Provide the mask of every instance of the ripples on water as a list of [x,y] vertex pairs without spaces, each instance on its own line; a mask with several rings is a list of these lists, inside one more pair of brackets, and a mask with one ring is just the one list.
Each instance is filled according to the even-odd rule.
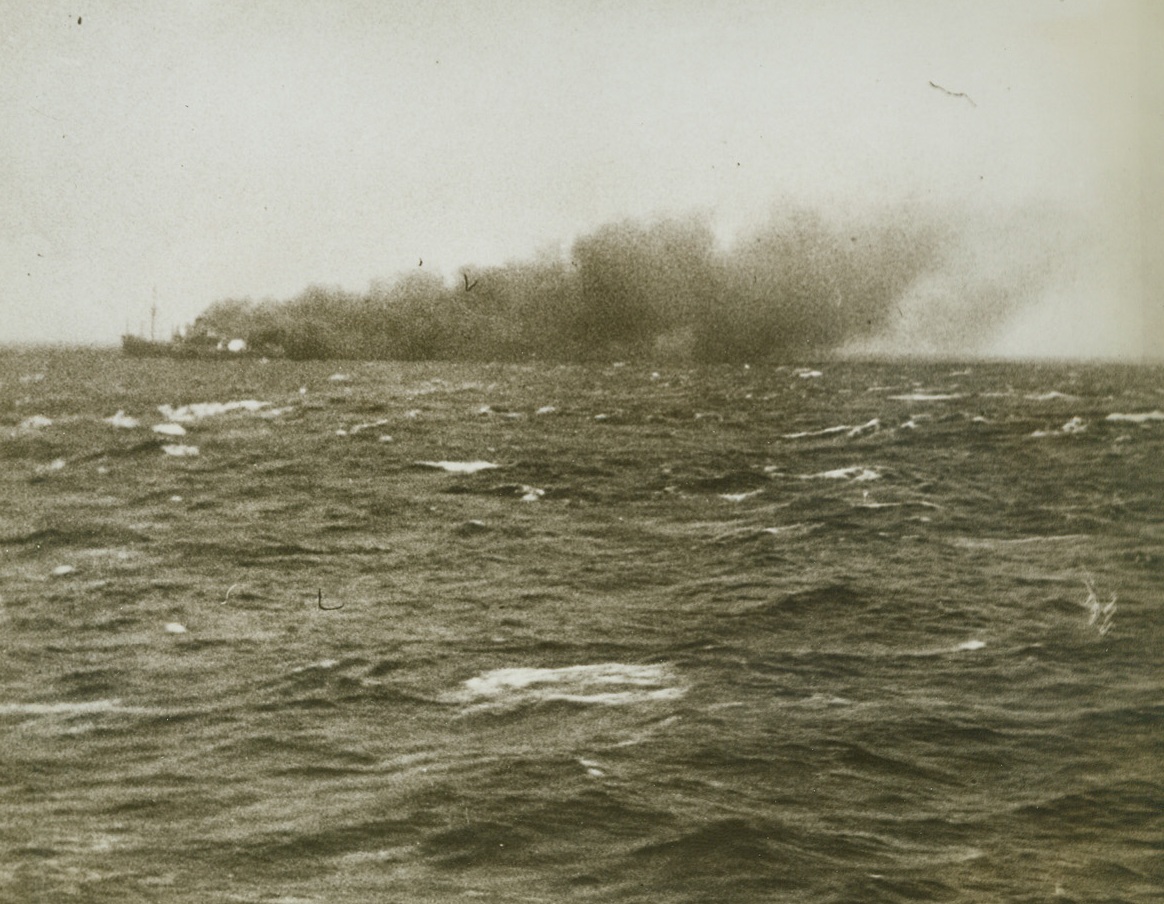
[[[0,361],[0,449],[6,505],[0,516],[0,743],[4,754],[0,900],[311,902],[489,900],[701,901],[1156,900],[1161,890],[1161,526],[1164,372],[1148,368],[833,364],[811,374],[780,368],[681,370],[443,365],[347,365],[341,380],[325,365],[133,361],[92,353],[9,354]],[[167,456],[152,426],[180,420],[197,455]]]

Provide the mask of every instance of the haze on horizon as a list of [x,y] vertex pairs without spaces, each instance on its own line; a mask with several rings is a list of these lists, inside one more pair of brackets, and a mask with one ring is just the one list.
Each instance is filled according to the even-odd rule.
[[[853,350],[877,353],[1156,359],[1164,355],[1164,189],[1157,161],[1164,103],[1159,57],[1164,17],[1148,0],[793,2],[601,2],[381,3],[364,0],[261,1],[241,6],[219,0],[131,0],[73,3],[0,0],[6,26],[0,64],[0,151],[9,177],[0,193],[0,342],[115,342],[124,330],[140,331],[156,298],[162,336],[225,297],[290,298],[314,283],[357,291],[420,267],[455,280],[462,266],[485,268],[567,251],[576,240],[610,223],[699,216],[728,250],[790,210],[813,210],[832,223],[876,223],[886,210],[957,223],[962,240],[948,267],[913,284],[887,332]],[[980,305],[992,305],[990,329],[972,329]]]

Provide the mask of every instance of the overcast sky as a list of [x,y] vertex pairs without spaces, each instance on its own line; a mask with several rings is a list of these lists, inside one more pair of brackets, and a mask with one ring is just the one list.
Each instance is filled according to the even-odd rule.
[[[695,212],[708,218],[725,244],[784,205],[810,205],[840,216],[911,204],[939,207],[966,222],[976,267],[1008,273],[1030,265],[1044,271],[1007,327],[976,350],[991,354],[1142,357],[1163,350],[1159,160],[1151,156],[1146,134],[1160,128],[1161,86],[1148,70],[1164,45],[1163,17],[1148,2],[872,0],[868,2],[480,0],[476,2],[363,0],[0,0],[0,341],[109,341],[146,323],[155,296],[163,334],[223,297],[288,298],[315,282],[356,290],[419,265],[455,276],[458,266],[496,264],[568,245],[575,236],[613,220]],[[909,303],[921,314],[885,341],[923,344],[924,307],[958,287],[919,288]]]

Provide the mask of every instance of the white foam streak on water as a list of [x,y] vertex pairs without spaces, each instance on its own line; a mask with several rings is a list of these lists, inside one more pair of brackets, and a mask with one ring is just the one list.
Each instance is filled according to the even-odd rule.
[[967,537],[955,538],[952,542],[955,546],[972,549],[990,549],[1035,543],[1077,541],[1090,539],[1090,535],[1082,534],[1038,536],[1011,539],[1005,538],[975,538]]
[[881,428],[881,421],[877,418],[873,418],[864,424],[856,426],[849,430],[848,437],[855,437],[869,431],[875,431]]
[[386,425],[389,423],[388,419],[382,419],[372,422],[358,423],[346,431],[348,435],[354,435],[369,429],[372,429]]
[[762,529],[764,533],[767,533],[776,536],[796,532],[804,532],[817,529],[820,525],[816,525],[801,523],[796,523],[788,525],[776,527],[770,527]]
[[630,691],[578,694],[562,692],[537,693],[537,698],[542,700],[607,705],[625,705],[651,701],[661,701],[678,699],[686,692],[681,688],[661,688],[656,690],[635,692]]
[[730,502],[740,502],[758,495],[763,491],[761,489],[747,492],[718,494],[720,497]]
[[470,461],[462,462],[441,460],[443,461],[419,461],[415,463],[420,466],[441,470],[451,473],[466,474],[472,474],[484,470],[499,468],[497,464],[485,461]]
[[840,425],[813,431],[805,431],[788,434],[783,434],[782,438],[789,439],[795,439],[828,435],[849,431],[855,429],[849,425]]
[[169,421],[188,422],[203,418],[241,410],[254,413],[266,407],[271,403],[250,399],[226,402],[215,402],[193,403],[175,408],[167,404],[159,405],[158,409]]
[[602,663],[558,668],[517,667],[492,670],[465,681],[461,702],[481,702],[514,703],[540,701],[560,701],[590,704],[625,705],[645,702],[676,699],[684,694],[686,689],[671,683],[675,680],[666,666]]
[[1152,421],[1164,421],[1164,412],[1157,410],[1151,412],[1137,413],[1115,413],[1109,414],[1106,418],[1107,421],[1118,422],[1128,422],[1142,424]]
[[801,479],[846,479],[856,481],[867,481],[881,478],[881,474],[873,469],[861,466],[852,466],[844,468],[840,468],[808,475],[801,475]]
[[963,398],[964,394],[917,393],[916,393],[888,396],[889,399],[903,401],[918,401],[916,402],[953,400]]
[[1041,394],[1028,394],[1023,398],[1033,401],[1049,401],[1058,399],[1065,400],[1075,400],[1077,397],[1057,391],[1051,391]]
[[853,705],[854,701],[850,699],[833,695],[817,693],[801,700],[796,701],[795,705],[800,705],[814,707],[826,707],[849,706]]
[[324,659],[324,660],[293,668],[291,673],[300,673],[313,670],[325,670],[334,668],[338,664],[338,660],[332,659]]
[[641,686],[659,685],[666,677],[666,670],[660,665],[632,665],[614,663],[553,668],[521,667],[497,669],[467,680],[464,686],[474,694],[490,696],[512,689],[519,689],[540,684],[574,684],[582,682],[601,684],[629,684]]
[[136,418],[125,414],[123,410],[119,409],[113,416],[104,419],[104,421],[114,427],[125,429],[132,429],[138,427],[140,423]]
[[67,701],[47,703],[0,703],[0,715],[76,715],[126,710],[118,699],[108,699],[91,701]]

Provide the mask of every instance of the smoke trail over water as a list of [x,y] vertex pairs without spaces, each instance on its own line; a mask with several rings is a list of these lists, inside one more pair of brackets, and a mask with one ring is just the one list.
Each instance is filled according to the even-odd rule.
[[484,269],[465,267],[451,283],[428,271],[417,271],[391,282],[375,282],[364,295],[313,286],[287,302],[223,301],[211,306],[193,325],[191,336],[241,336],[254,347],[280,350],[293,357],[586,360],[631,357],[713,362],[795,359],[843,351],[901,354],[972,353],[1051,280],[1062,263],[1065,241],[1048,229],[1050,215],[1032,212],[1010,222],[974,223],[939,211],[906,207],[844,219],[794,207],[721,247],[707,218],[695,216],[613,223],[577,238],[566,255],[548,255]]

